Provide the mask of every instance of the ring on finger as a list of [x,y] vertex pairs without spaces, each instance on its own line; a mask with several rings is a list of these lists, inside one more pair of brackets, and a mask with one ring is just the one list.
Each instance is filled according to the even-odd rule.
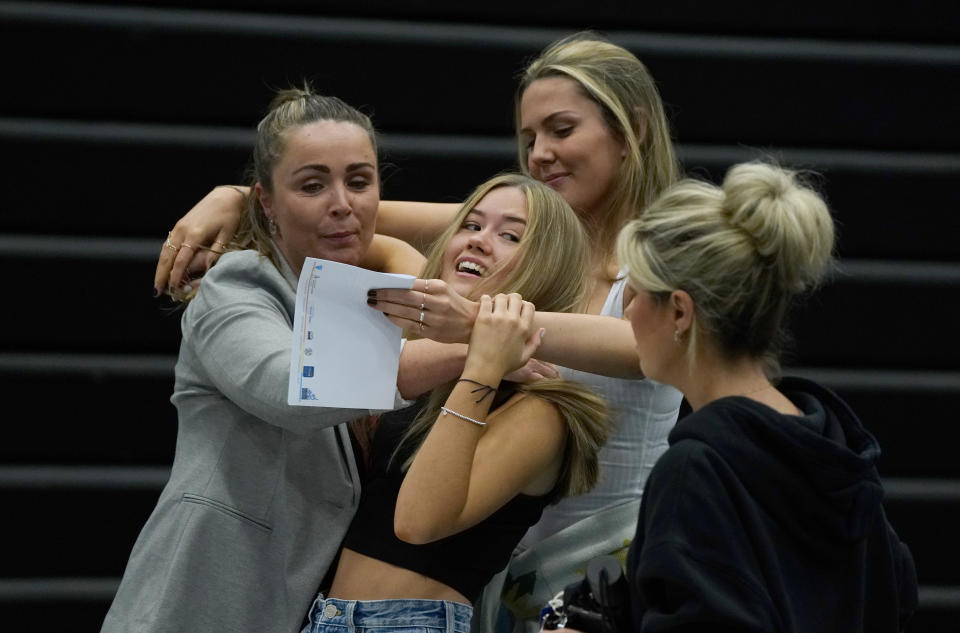
[[195,249],[195,247],[186,243],[182,243],[181,246],[181,248],[188,248]]
[[421,320],[419,323],[418,321],[420,333],[423,333],[424,331],[424,324]]
[[422,327],[424,320],[425,312],[421,311],[420,313],[419,320],[420,321]]
[[429,292],[429,280],[425,280],[424,290],[424,294],[425,293]]
[[168,236],[163,245],[166,248],[168,248],[174,251],[178,251],[178,248],[170,241],[169,236]]

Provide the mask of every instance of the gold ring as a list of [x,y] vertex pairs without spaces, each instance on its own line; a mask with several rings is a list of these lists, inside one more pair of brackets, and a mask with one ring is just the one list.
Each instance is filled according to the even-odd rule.
[[178,251],[178,249],[175,245],[170,242],[169,235],[168,237],[165,241],[163,246],[170,249],[174,251]]
[[421,323],[421,327],[423,325],[425,313],[422,310],[420,313],[419,322]]
[[228,245],[226,243],[219,241],[215,241],[213,242],[215,245],[219,245],[225,249],[226,249]]
[[195,249],[195,247],[186,243],[182,243],[181,246],[181,248],[188,248]]

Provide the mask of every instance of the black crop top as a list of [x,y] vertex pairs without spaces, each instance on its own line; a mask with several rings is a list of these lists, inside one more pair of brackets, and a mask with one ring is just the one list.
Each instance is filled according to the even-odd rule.
[[489,580],[506,566],[513,550],[528,528],[539,520],[545,506],[555,498],[555,490],[543,496],[518,495],[482,522],[461,532],[428,544],[416,545],[403,542],[394,534],[394,515],[398,495],[404,475],[400,468],[414,448],[413,443],[404,446],[391,464],[390,459],[406,428],[426,402],[421,400],[413,406],[383,414],[371,445],[371,470],[363,485],[359,507],[342,545],[362,554],[424,575],[450,586],[474,603]]

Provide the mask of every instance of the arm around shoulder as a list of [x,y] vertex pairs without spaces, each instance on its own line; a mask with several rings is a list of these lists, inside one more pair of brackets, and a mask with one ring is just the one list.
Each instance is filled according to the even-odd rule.
[[582,371],[618,378],[640,379],[644,377],[639,365],[632,329],[629,322],[615,317],[572,313],[536,312],[535,324],[547,330],[536,356],[542,360]]
[[378,208],[377,232],[400,239],[412,245],[423,253],[450,224],[456,215],[459,208],[458,203],[436,203],[401,201],[390,201],[382,200]]
[[405,274],[418,276],[423,266],[425,259],[423,255],[409,244],[400,239],[376,233],[360,265],[365,268],[381,272]]

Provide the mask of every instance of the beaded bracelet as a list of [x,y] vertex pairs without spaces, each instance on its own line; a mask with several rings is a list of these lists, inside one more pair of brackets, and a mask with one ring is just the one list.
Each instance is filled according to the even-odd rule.
[[471,379],[461,378],[456,382],[467,382],[479,386],[475,389],[471,390],[471,394],[481,391],[485,392],[483,394],[475,403],[480,403],[488,396],[496,392],[498,390],[491,386]]
[[474,419],[452,410],[445,407],[441,407],[442,415],[446,415],[449,414],[479,426],[486,426],[486,422]]

